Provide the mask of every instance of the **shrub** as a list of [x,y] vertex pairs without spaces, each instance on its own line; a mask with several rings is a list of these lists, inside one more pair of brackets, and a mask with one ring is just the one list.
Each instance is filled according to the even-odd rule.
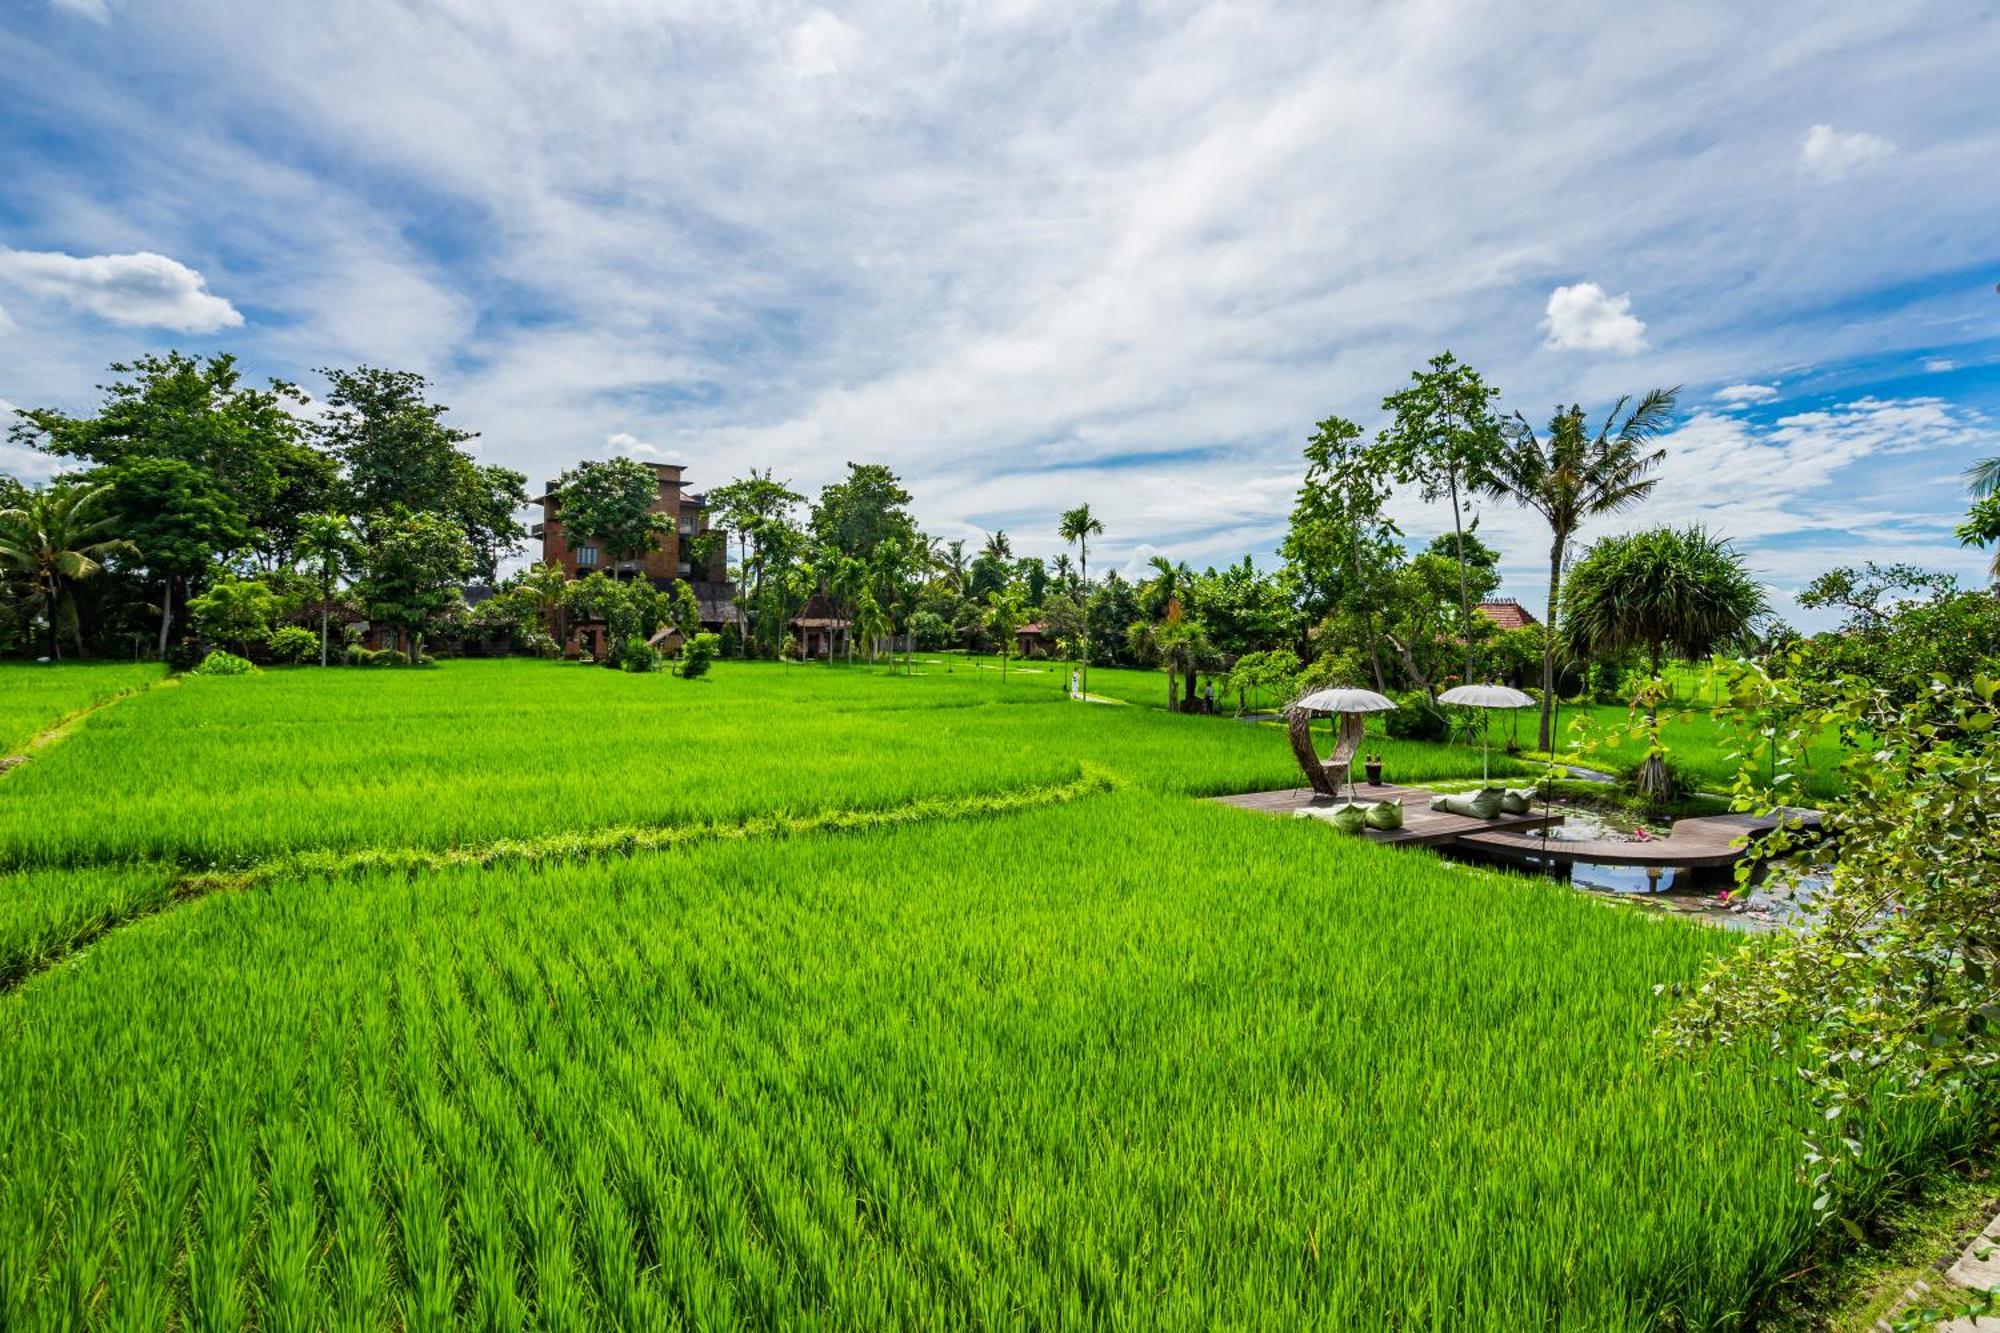
[[560,656],[560,647],[552,636],[542,630],[527,630],[520,635],[523,650],[534,657],[550,659]]
[[646,673],[658,671],[661,661],[661,656],[658,650],[641,637],[635,635],[628,638],[618,656],[618,663],[624,671],[636,673]]
[[310,630],[297,626],[286,626],[274,632],[269,641],[269,649],[274,659],[280,662],[296,664],[316,655],[319,647],[319,637]]
[[194,670],[192,674],[214,676],[238,676],[252,673],[257,669],[247,659],[220,649],[210,652]]
[[1426,693],[1415,690],[1397,699],[1398,709],[1385,715],[1385,732],[1391,738],[1432,742],[1445,740],[1450,735],[1451,723],[1443,709]]
[[694,635],[684,646],[679,659],[679,674],[684,678],[692,679],[704,675],[709,669],[720,649],[720,637],[713,632],[702,632]]

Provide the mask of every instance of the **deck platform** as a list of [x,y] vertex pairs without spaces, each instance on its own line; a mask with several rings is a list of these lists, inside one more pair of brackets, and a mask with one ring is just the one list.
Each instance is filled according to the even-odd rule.
[[1773,816],[1732,814],[1676,820],[1665,838],[1642,841],[1603,839],[1565,840],[1491,829],[1460,835],[1457,845],[1485,852],[1546,862],[1690,869],[1726,867],[1740,859],[1752,840],[1775,829],[1783,819],[1798,819],[1807,830],[1819,828],[1819,812],[1792,809]]
[[[1469,834],[1488,832],[1520,833],[1563,822],[1564,815],[1536,810],[1527,814],[1484,820],[1429,809],[1434,793],[1426,789],[1385,784],[1376,787],[1361,782],[1352,788],[1353,799],[1364,804],[1396,799],[1404,806],[1404,826],[1397,830],[1365,830],[1368,840],[1395,846],[1437,846],[1454,842]],[[1346,793],[1339,799],[1318,796],[1308,787],[1213,798],[1217,803],[1273,815],[1288,816],[1301,809],[1327,809],[1346,802]],[[1539,845],[1540,838],[1528,839]]]

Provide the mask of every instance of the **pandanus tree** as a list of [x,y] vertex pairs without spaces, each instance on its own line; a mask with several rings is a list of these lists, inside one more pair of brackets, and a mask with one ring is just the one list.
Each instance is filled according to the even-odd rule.
[[1518,413],[1502,425],[1507,446],[1490,465],[1482,486],[1492,496],[1509,498],[1541,515],[1549,525],[1551,537],[1546,631],[1543,636],[1539,749],[1551,751],[1555,656],[1562,577],[1573,538],[1584,521],[1633,506],[1651,493],[1658,480],[1649,476],[1666,454],[1652,443],[1670,421],[1677,389],[1654,389],[1635,404],[1621,396],[1593,435],[1581,407],[1556,410],[1542,436]]
[[1081,691],[1087,695],[1090,652],[1088,602],[1089,596],[1088,569],[1088,542],[1091,537],[1103,535],[1103,523],[1096,518],[1087,503],[1063,512],[1059,526],[1059,533],[1064,542],[1078,546],[1078,563],[1082,620],[1080,667]]
[[1654,740],[1638,775],[1638,791],[1649,798],[1664,795],[1669,780],[1658,741],[1658,679],[1668,653],[1698,659],[1743,636],[1769,610],[1764,594],[1729,541],[1696,526],[1680,529],[1662,527],[1596,542],[1577,564],[1564,595],[1563,615],[1570,644],[1585,653],[1640,651],[1646,656],[1654,683],[1641,693],[1647,730]]
[[0,511],[0,567],[19,575],[28,588],[31,604],[45,618],[50,656],[60,659],[60,635],[68,633],[81,656],[83,649],[81,618],[75,595],[76,586],[100,574],[105,561],[115,555],[137,555],[132,543],[112,535],[116,517],[109,512],[111,487],[57,486],[30,493],[24,505]]

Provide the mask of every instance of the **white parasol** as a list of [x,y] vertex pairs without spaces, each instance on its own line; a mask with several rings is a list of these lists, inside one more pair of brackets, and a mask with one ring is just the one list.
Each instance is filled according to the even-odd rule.
[[[1457,686],[1438,695],[1438,702],[1452,705],[1494,709],[1517,709],[1535,706],[1536,701],[1524,692],[1508,687],[1490,684]],[[1490,780],[1489,739],[1482,728],[1482,775],[1484,780]]]

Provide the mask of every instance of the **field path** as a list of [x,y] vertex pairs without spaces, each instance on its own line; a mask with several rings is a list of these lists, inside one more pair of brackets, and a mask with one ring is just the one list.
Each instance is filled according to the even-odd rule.
[[152,680],[120,689],[67,714],[29,739],[18,752],[0,756],[0,777],[61,742],[85,723],[92,715],[121,701],[156,689],[177,684],[178,676],[164,674]]
[[162,892],[115,906],[92,907],[62,923],[58,930],[27,939],[0,942],[0,997],[12,993],[114,932],[188,903],[224,892],[261,890],[301,876],[359,874],[388,870],[408,872],[591,860],[609,857],[657,854],[706,842],[844,834],[926,823],[997,817],[1089,798],[1113,791],[1119,784],[1102,773],[1088,771],[1071,781],[953,798],[930,798],[883,807],[826,810],[807,815],[779,815],[665,826],[618,826],[530,839],[510,839],[459,848],[364,848],[350,851],[283,854],[227,871],[187,871],[168,881]]

